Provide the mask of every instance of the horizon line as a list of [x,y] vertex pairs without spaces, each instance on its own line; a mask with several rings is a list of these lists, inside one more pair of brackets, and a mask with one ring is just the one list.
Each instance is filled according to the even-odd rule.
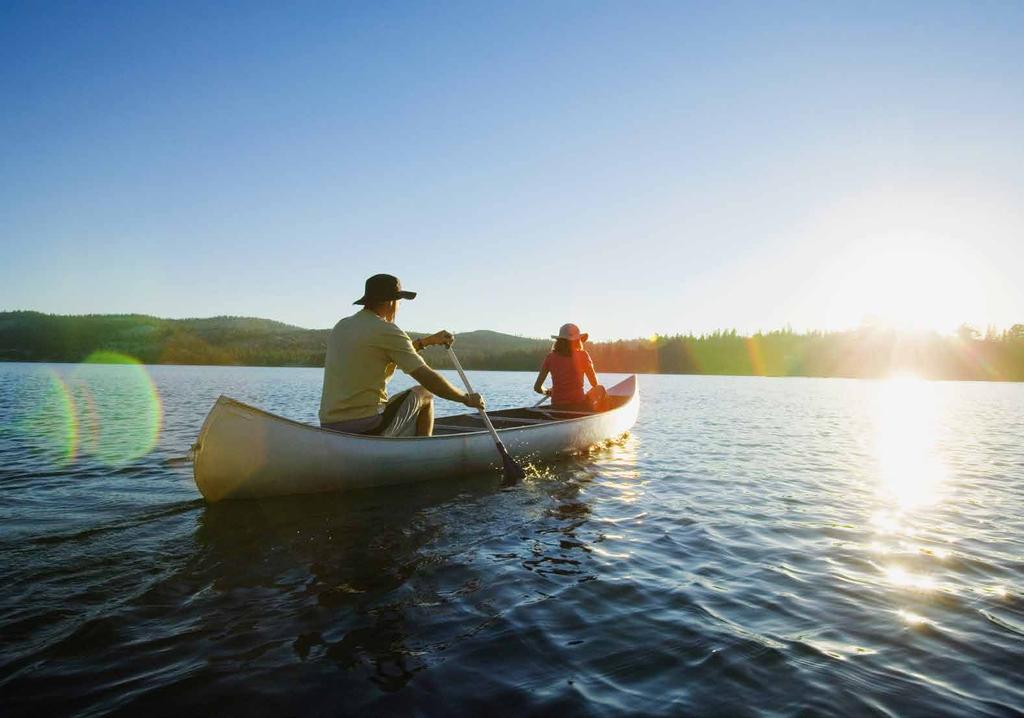
[[[691,331],[671,333],[656,333],[646,336],[622,337],[590,341],[591,344],[638,341],[651,341],[660,338],[686,337],[699,338],[731,333],[741,337],[753,337],[781,333],[800,335],[819,335],[840,334],[868,331],[879,331],[914,336],[932,335],[942,337],[957,337],[957,331],[944,332],[934,328],[917,328],[901,327],[881,321],[877,323],[864,322],[860,326],[837,329],[793,329],[790,324],[766,330],[761,327],[752,332],[742,332],[736,328],[719,328],[698,333]],[[165,321],[206,321],[220,319],[238,319],[270,322],[303,331],[329,331],[331,327],[316,328],[306,327],[280,320],[257,316],[222,314],[203,317],[199,316],[171,317],[136,312],[67,314],[28,309],[0,309],[0,315],[11,314],[33,314],[49,317],[72,318],[137,317]],[[991,334],[1005,334],[1013,328],[1024,325],[1024,321],[1005,326],[988,323],[983,328],[967,323],[961,323],[957,329],[968,328],[983,336]],[[548,337],[536,337],[484,328],[452,333],[457,335],[481,332],[489,332],[522,339],[540,341],[549,341]],[[431,333],[414,330],[405,330],[408,334],[427,335]]]

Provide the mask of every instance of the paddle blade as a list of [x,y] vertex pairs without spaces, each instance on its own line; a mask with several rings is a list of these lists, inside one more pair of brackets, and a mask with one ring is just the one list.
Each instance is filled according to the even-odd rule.
[[525,477],[525,472],[522,468],[510,455],[502,443],[498,442],[496,445],[502,458],[504,475],[506,484],[515,483],[521,480]]

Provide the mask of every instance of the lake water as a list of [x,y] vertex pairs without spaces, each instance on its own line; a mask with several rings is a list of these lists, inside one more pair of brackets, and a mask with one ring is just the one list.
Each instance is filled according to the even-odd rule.
[[[545,466],[517,487],[501,490],[497,474],[368,492],[205,505],[187,466],[167,463],[186,452],[215,398],[223,393],[297,420],[314,421],[322,372],[309,369],[0,364],[0,714],[14,715],[119,713],[267,715],[418,714],[703,715],[804,714],[1011,715],[1024,709],[1024,385],[642,375],[640,418],[631,436],[610,448]],[[478,388],[495,408],[531,402],[532,374],[471,372]],[[439,414],[461,409],[439,401]]]

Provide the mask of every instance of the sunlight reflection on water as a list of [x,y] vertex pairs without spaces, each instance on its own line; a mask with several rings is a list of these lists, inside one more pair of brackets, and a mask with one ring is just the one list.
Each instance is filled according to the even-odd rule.
[[879,467],[880,489],[901,510],[932,504],[940,500],[940,491],[947,476],[947,470],[938,454],[938,422],[941,410],[939,398],[932,383],[912,377],[901,377],[888,380],[879,392],[876,433],[876,448]]
[[[941,522],[929,519],[933,508],[942,502],[950,490],[949,470],[940,453],[940,420],[944,409],[936,384],[910,376],[899,376],[882,383],[878,388],[876,403],[875,447],[878,470],[878,494],[884,505],[871,519],[877,532],[896,542],[894,547],[877,541],[873,543],[888,560],[882,567],[883,580],[896,594],[893,599],[900,605],[894,610],[904,624],[912,627],[937,626],[936,622],[922,613],[929,606],[915,605],[916,611],[904,605],[911,595],[917,604],[934,600],[935,591],[956,592],[951,586],[941,586],[933,571],[941,570],[941,563],[949,554],[948,550],[940,548],[933,549],[914,540],[919,533],[927,531],[932,541],[941,538]],[[916,560],[922,558],[934,559],[940,563]],[[910,562],[913,567],[909,568],[902,562]]]

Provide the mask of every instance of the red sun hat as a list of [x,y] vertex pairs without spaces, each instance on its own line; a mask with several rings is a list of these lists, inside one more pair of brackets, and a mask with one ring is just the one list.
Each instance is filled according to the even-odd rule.
[[589,334],[585,333],[581,333],[579,327],[572,323],[568,323],[561,326],[558,335],[551,335],[551,339],[565,339],[571,341],[580,341],[584,342],[588,340]]

